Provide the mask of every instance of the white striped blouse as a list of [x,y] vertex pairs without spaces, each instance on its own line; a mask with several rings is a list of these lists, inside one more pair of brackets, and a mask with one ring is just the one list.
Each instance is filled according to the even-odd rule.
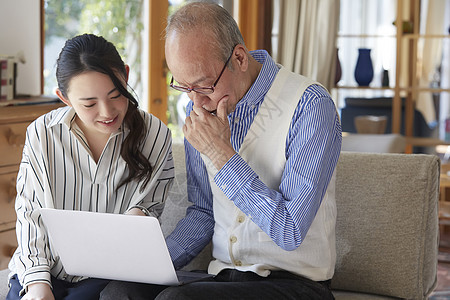
[[123,125],[116,133],[111,135],[97,163],[94,160],[83,133],[74,121],[76,114],[71,107],[63,107],[40,117],[28,127],[22,158],[17,180],[17,196],[15,205],[17,216],[16,228],[18,243],[18,247],[9,266],[12,275],[16,273],[23,287],[36,282],[44,282],[50,284],[50,274],[59,279],[75,282],[82,279],[66,274],[57,255],[51,246],[38,209],[42,207],[110,213],[123,213],[135,206],[147,208],[157,218],[161,213],[174,177],[174,167],[172,156],[170,131],[159,119],[145,112],[140,111],[147,128],[147,135],[141,145],[136,145],[149,160],[153,168],[152,177],[144,190],[140,191],[143,182],[134,180],[117,188],[120,183],[128,174],[128,167],[120,154],[123,142],[130,130]]
[[[297,248],[306,234],[321,202],[338,160],[341,146],[341,128],[339,118],[333,101],[327,91],[319,85],[311,85],[303,94],[293,115],[289,131],[286,136],[286,163],[279,190],[271,190],[260,180],[258,176],[237,153],[216,174],[214,180],[224,193],[242,212],[252,216],[252,220],[272,238],[282,249],[289,250]],[[188,263],[211,239],[214,229],[213,198],[205,165],[198,151],[185,140],[188,196],[193,205],[189,207],[185,218],[180,222],[175,230],[166,240],[174,265],[179,268]],[[234,149],[238,152],[265,96],[277,75],[279,68],[265,50],[251,51],[251,55],[263,65],[259,75],[244,97],[238,103],[234,111],[228,115],[231,132],[231,142]],[[300,178],[314,178],[314,186],[305,186]],[[187,113],[191,112],[193,103],[189,102]]]

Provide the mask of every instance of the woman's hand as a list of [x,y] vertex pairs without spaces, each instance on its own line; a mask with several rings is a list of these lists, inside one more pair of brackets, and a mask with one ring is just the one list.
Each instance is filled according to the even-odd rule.
[[51,289],[49,285],[44,283],[35,283],[30,285],[29,284],[27,293],[23,296],[22,300],[55,300],[54,296]]
[[133,208],[129,210],[124,214],[128,215],[132,215],[147,216],[138,208]]

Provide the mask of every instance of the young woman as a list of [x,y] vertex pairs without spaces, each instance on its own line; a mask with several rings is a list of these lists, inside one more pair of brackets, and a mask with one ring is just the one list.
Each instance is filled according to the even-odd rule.
[[10,263],[10,289],[7,299],[63,299],[98,299],[99,294],[108,281],[76,277],[66,274],[57,254],[53,250],[39,212],[40,207],[60,209],[159,216],[162,212],[167,193],[172,183],[174,175],[171,147],[171,135],[169,129],[157,118],[139,109],[136,99],[127,91],[128,67],[123,62],[114,45],[103,38],[90,34],[83,34],[67,41],[58,58],[56,75],[58,83],[57,95],[67,105],[40,117],[29,126],[17,181],[17,195],[16,202],[18,247]]

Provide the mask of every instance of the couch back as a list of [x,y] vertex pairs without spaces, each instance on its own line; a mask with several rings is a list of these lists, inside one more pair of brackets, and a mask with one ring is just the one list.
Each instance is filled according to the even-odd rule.
[[[439,158],[429,155],[357,153],[351,152],[342,152],[337,166],[336,177],[337,223],[336,225],[337,255],[337,262],[332,285],[333,290],[349,291],[410,299],[424,299],[432,290],[436,283],[438,240],[438,214],[437,207],[439,184]],[[182,144],[174,144],[173,149],[176,171],[176,179],[165,208],[162,218],[162,227],[165,234],[171,233],[179,219],[183,217],[187,206],[186,179],[184,164],[184,149]],[[186,269],[206,269],[211,257],[211,250],[209,245]]]
[[439,159],[435,156],[427,155],[397,154],[377,154],[342,152],[337,167],[336,182],[337,220],[336,228],[337,262],[332,283],[333,289],[363,292],[409,299],[424,299],[434,288],[437,278],[439,177],[440,171]]

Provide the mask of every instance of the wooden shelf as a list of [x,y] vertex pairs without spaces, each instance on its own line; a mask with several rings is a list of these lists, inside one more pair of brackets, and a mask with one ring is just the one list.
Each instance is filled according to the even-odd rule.
[[414,87],[399,87],[400,91],[413,92],[413,91],[420,92],[428,92],[437,93],[446,92],[450,92],[450,88],[440,88]]
[[[401,91],[410,92],[414,91],[421,92],[431,92],[433,93],[450,92],[450,88],[439,88],[419,87],[397,87]],[[366,90],[389,90],[393,91],[397,88],[396,87],[390,87],[370,86],[336,86],[333,88],[338,89],[345,89]]]
[[450,145],[450,142],[442,140],[435,138],[412,137],[411,137],[405,137],[406,141],[406,143],[413,146],[432,147],[440,145]]
[[338,34],[337,37],[340,38],[396,38],[396,35],[386,35],[368,34]]
[[33,102],[31,99],[28,106],[23,103],[17,104],[13,104],[13,101],[17,101],[12,99],[9,106],[0,106],[0,124],[8,124],[22,122],[27,121],[31,121],[51,110],[59,107],[66,106],[61,101],[50,103],[43,103]]
[[392,87],[385,87],[373,86],[375,87],[369,86],[336,86],[333,88],[338,89],[346,89],[363,90],[390,90],[392,91],[396,88]]
[[402,37],[408,39],[420,39],[422,38],[429,39],[433,38],[442,39],[450,38],[450,35],[440,34],[403,34]]
[[19,98],[4,101],[4,100],[0,101],[0,107],[5,107],[16,106],[27,105],[25,106],[31,105],[50,104],[57,103],[61,103],[61,102],[55,95],[54,97],[48,96],[33,96],[29,97]]

